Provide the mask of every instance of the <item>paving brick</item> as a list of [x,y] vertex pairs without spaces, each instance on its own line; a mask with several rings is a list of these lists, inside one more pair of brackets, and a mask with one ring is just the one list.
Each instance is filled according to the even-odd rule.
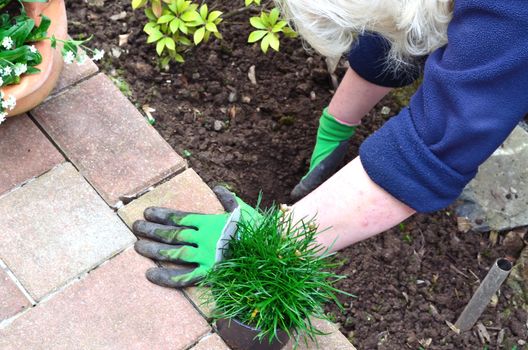
[[[296,349],[301,350],[315,350],[319,349],[332,350],[356,350],[355,348],[339,330],[333,323],[318,319],[312,319],[312,322],[316,328],[329,335],[316,336],[317,343],[310,341],[306,345],[303,340],[301,341]],[[284,350],[289,350],[293,349],[292,340],[284,347]]]
[[27,307],[31,305],[7,274],[6,272],[0,269],[0,322],[3,320],[13,316]]
[[150,206],[158,206],[167,207],[184,211],[214,214],[223,212],[223,208],[212,191],[191,168],[164,183],[118,210],[118,214],[130,228],[137,219],[143,219],[143,213],[144,209]]
[[85,279],[72,285],[48,301],[39,305],[15,320],[10,326],[0,332],[0,349],[94,349],[187,349],[211,330],[207,323],[178,291],[153,285],[144,278],[144,271],[155,264],[137,254],[130,249],[90,273]]
[[7,265],[33,297],[37,300],[81,273],[91,269],[133,243],[136,239],[127,228],[74,168],[71,164],[65,163],[25,186],[4,196],[0,202],[0,257]]
[[80,65],[75,63],[73,64],[64,64],[63,69],[60,76],[56,86],[51,94],[52,96],[57,93],[78,82],[83,79],[88,77],[98,72],[98,66],[91,60],[87,60],[84,64]]
[[104,74],[100,74],[73,87],[44,103],[32,111],[32,115],[86,178],[110,205],[115,206],[121,198],[135,195],[185,167],[185,161],[179,156],[172,149]]
[[[209,213],[213,214],[223,212],[223,208],[212,191],[191,168],[184,172],[140,197],[118,211],[119,215],[128,226],[132,227],[133,222],[139,219],[143,219],[143,213],[144,209],[150,206],[161,206],[190,212]],[[211,305],[206,305],[200,297],[202,292],[197,288],[187,288],[185,292],[201,312],[208,318],[211,314]]]
[[0,125],[0,194],[1,194],[32,178],[40,175],[64,161],[63,157],[27,115],[21,115],[21,116],[10,118]]
[[193,350],[229,350],[229,348],[217,334],[212,334],[207,336],[200,340],[200,342],[192,348],[190,349]]

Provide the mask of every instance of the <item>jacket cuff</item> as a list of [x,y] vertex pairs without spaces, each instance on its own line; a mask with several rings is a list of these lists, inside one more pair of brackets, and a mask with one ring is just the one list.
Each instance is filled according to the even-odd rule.
[[444,163],[430,150],[417,133],[408,108],[405,108],[396,116],[391,119],[381,128],[364,141],[360,148],[360,157],[364,168],[371,179],[397,199],[419,212],[432,212],[444,208],[453,202],[460,194],[467,183],[476,175],[476,171],[469,174],[461,174]]
[[390,49],[390,44],[387,40],[380,36],[372,33],[366,33],[358,37],[356,42],[349,52],[348,59],[351,68],[361,77],[367,81],[380,86],[394,88],[403,87],[413,83],[420,75],[424,59],[419,60],[416,66],[412,67],[410,66],[398,71],[394,71],[387,66],[387,60]]

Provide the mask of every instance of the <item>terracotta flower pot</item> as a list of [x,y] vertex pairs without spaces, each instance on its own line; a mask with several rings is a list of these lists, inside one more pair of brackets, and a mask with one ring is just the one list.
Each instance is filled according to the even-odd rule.
[[[14,96],[17,102],[15,108],[8,112],[8,116],[14,116],[25,112],[35,107],[39,104],[49,95],[56,84],[62,69],[63,61],[60,50],[51,48],[51,44],[49,40],[45,40],[34,44],[42,56],[42,62],[36,67],[42,72],[31,75],[25,75],[18,84],[1,88],[6,96]],[[47,3],[24,3],[27,9],[28,15],[40,24],[39,14],[43,14],[51,19],[51,25],[48,31],[48,37],[54,36],[63,40],[67,38],[67,18],[64,0],[51,0]]]
[[279,341],[275,338],[271,344],[268,339],[263,339],[262,343],[255,337],[259,334],[259,330],[244,324],[236,320],[220,319],[216,321],[216,326],[218,333],[229,347],[234,350],[280,350],[286,345],[289,340],[288,336],[285,332],[281,331],[278,332]]

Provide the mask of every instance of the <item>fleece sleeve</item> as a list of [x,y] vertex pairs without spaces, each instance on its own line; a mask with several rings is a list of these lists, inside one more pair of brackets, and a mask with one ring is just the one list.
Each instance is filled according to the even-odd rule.
[[364,33],[358,37],[348,54],[348,59],[350,66],[354,71],[357,74],[367,81],[380,86],[395,88],[402,87],[411,84],[419,77],[423,63],[422,59],[417,60],[415,67],[411,66],[401,70],[390,69],[387,65],[387,59],[390,49],[390,43],[385,39],[379,35],[372,33]]
[[412,98],[409,107],[404,109],[364,142],[360,149],[360,157],[363,165],[371,179],[398,199],[420,212],[431,212],[445,207],[455,200],[465,186],[476,174],[478,168],[508,136],[516,125],[528,111],[528,8],[525,1],[462,0],[454,2],[454,14],[448,29],[448,44],[432,53],[425,63],[423,84]]

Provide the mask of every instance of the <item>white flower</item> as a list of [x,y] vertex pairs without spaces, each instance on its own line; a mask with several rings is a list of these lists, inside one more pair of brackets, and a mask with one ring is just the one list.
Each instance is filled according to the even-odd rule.
[[74,62],[75,58],[75,56],[74,52],[70,51],[68,51],[64,57],[64,61],[66,64],[70,64]]
[[98,61],[102,59],[104,57],[105,53],[105,51],[103,50],[95,49],[94,52],[94,54],[92,58],[94,61]]
[[88,58],[87,54],[84,52],[80,52],[78,55],[77,59],[77,63],[80,65],[83,65],[86,61]]
[[32,44],[29,48],[30,52],[35,53],[37,52],[37,48],[33,45]]
[[3,76],[7,76],[11,75],[12,71],[12,68],[10,66],[6,66],[3,71],[3,75],[2,73]]
[[1,44],[5,49],[9,50],[13,47],[14,43],[11,37],[8,36],[3,39]]
[[23,74],[27,71],[27,65],[22,63],[17,63],[14,68],[15,74],[15,75],[19,76]]
[[2,78],[0,76],[0,86],[3,86],[4,82]]
[[1,124],[6,120],[7,114],[6,112],[0,112],[0,124]]
[[16,99],[14,96],[10,95],[7,100],[3,100],[1,104],[3,109],[5,110],[10,109],[8,110],[12,110],[15,108],[16,104]]

